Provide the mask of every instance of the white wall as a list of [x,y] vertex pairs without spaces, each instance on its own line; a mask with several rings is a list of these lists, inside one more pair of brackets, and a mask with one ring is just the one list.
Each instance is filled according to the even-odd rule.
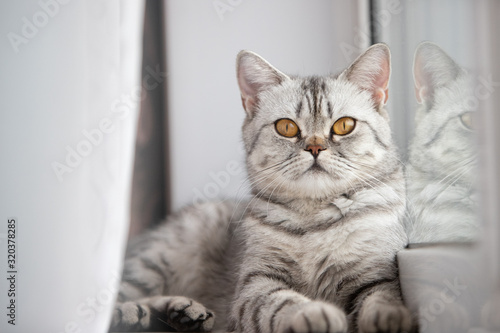
[[[235,57],[241,49],[248,49],[260,54],[278,68],[287,73],[304,75],[337,72],[347,66],[350,60],[341,49],[342,44],[352,45],[359,16],[357,1],[346,0],[335,1],[325,0],[304,1],[292,0],[261,0],[255,1],[241,0],[199,1],[166,1],[166,25],[168,88],[167,99],[169,123],[167,141],[171,162],[171,197],[173,210],[192,202],[198,192],[208,199],[212,194],[221,197],[239,197],[248,191],[238,189],[245,178],[245,171],[230,176],[228,184],[222,173],[236,161],[243,169],[244,155],[241,140],[240,129],[244,116],[235,75]],[[219,174],[219,185],[211,176]]]

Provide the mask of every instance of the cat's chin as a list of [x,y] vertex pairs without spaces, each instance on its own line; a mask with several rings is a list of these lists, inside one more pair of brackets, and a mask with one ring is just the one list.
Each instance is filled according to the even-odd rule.
[[296,198],[311,199],[325,199],[337,197],[344,193],[346,189],[341,185],[337,179],[333,179],[329,173],[320,167],[316,168],[312,168],[308,172],[298,179],[288,185],[288,190],[295,195]]

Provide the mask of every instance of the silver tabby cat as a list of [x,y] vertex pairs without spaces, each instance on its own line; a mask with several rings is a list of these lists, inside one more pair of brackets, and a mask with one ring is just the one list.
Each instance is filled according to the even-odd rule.
[[409,149],[409,162],[406,169],[408,189],[409,208],[411,219],[408,233],[410,243],[473,241],[477,239],[479,233],[477,191],[475,187],[475,176],[477,172],[477,150],[473,123],[476,106],[471,101],[477,100],[471,87],[470,75],[462,68],[436,44],[429,42],[422,42],[416,50],[413,70],[417,100],[421,105],[417,111],[415,121],[416,125],[415,134]]
[[408,243],[401,223],[405,210],[405,183],[402,169],[391,136],[385,105],[390,71],[390,52],[386,45],[378,44],[371,47],[340,75],[319,77],[294,77],[283,74],[255,53],[243,50],[237,57],[237,78],[246,115],[242,130],[252,199],[244,204],[230,202],[208,203],[186,208],[170,218],[161,226],[135,240],[128,250],[119,298],[113,317],[112,330],[144,330],[165,323],[180,331],[297,332],[402,332],[411,330],[411,318],[401,299],[396,258],[396,253]]

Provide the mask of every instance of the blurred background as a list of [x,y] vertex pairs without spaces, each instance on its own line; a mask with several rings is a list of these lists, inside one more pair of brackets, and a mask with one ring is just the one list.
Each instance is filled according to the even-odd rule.
[[[489,91],[475,106],[474,152],[478,155],[474,193],[481,196],[473,215],[480,231],[474,241],[458,245],[450,239],[444,250],[436,243],[404,251],[400,257],[405,295],[416,313],[423,309],[421,332],[445,332],[452,317],[471,317],[452,332],[480,329],[493,331],[500,298],[500,261],[499,186],[498,111],[500,79],[499,1],[491,0],[308,0],[196,0],[133,1],[27,0],[0,3],[0,143],[2,152],[0,202],[0,274],[7,274],[8,219],[16,219],[17,236],[18,325],[10,325],[2,314],[1,332],[22,332],[34,328],[43,332],[106,332],[127,239],[160,222],[169,213],[185,205],[206,200],[248,197],[240,128],[244,118],[235,73],[235,57],[241,49],[253,50],[286,74],[319,75],[339,73],[372,43],[387,42],[393,54],[388,106],[394,138],[400,150],[402,163],[406,163],[415,132],[416,96],[412,70],[415,51],[422,41],[434,42],[472,77],[471,93]],[[466,285],[467,292],[449,304],[438,296],[449,285]],[[0,308],[5,309],[11,298],[6,296],[9,285],[4,277],[0,281]],[[480,277],[465,274],[472,270],[481,272]],[[473,298],[478,300],[470,304],[460,301]],[[461,205],[461,197],[449,210]],[[62,308],[54,319],[56,305]],[[427,294],[422,300],[413,294]]]

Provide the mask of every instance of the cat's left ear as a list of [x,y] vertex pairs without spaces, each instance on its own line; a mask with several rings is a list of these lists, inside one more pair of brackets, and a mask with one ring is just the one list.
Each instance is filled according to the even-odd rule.
[[390,51],[387,45],[382,43],[379,43],[371,46],[362,54],[341,74],[348,80],[364,90],[369,91],[375,104],[378,109],[386,103],[388,98],[388,86],[391,68],[391,58]]
[[289,79],[287,75],[284,74],[275,68],[260,56],[250,51],[242,50],[237,57],[237,74],[238,84],[240,89],[242,102],[243,106],[249,117],[253,117],[254,114],[258,106],[260,92],[272,86],[281,84],[285,80]]

